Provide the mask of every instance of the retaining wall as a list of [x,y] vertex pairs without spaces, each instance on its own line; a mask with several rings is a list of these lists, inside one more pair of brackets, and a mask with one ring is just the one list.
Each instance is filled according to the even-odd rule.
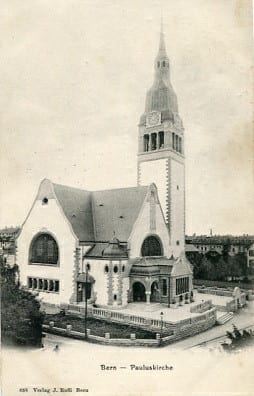
[[254,293],[254,282],[249,283],[237,282],[216,281],[209,280],[194,279],[194,286],[201,286],[203,285],[208,286],[212,286],[228,288],[232,288],[232,290],[236,287],[238,287],[243,289],[252,290]]
[[[156,340],[142,339],[131,338],[129,339],[112,339],[106,332],[105,337],[102,337],[91,335],[89,330],[88,333],[87,341],[111,345],[134,346],[157,346],[169,344],[179,340],[202,332],[214,326],[216,322],[216,309],[212,308],[204,314],[173,323],[166,322],[165,325],[168,325],[168,328],[164,327],[162,333],[162,338],[160,342],[160,338],[161,326]],[[74,331],[69,328],[69,329],[58,328],[53,326],[43,325],[44,331],[73,338],[81,339],[85,340],[85,334]],[[165,336],[169,331],[169,327],[173,334]],[[150,326],[146,325],[146,329],[152,329]]]

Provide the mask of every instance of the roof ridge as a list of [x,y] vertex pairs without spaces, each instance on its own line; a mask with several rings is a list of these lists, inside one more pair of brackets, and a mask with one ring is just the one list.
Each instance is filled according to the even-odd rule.
[[65,185],[57,183],[51,182],[53,186],[54,188],[54,186],[67,188],[69,189],[76,190],[89,193],[93,192],[90,190],[88,190],[76,187]]
[[51,181],[52,184],[54,188],[54,186],[66,188],[80,191],[90,193],[104,192],[109,191],[107,192],[123,190],[136,189],[148,188],[150,185],[135,186],[125,187],[113,188],[97,190],[89,190],[76,187],[70,186],[63,184],[55,183]]
[[137,186],[125,187],[115,188],[99,190],[95,190],[91,191],[93,193],[102,192],[111,191],[109,192],[114,191],[115,191],[131,189],[138,189],[147,188],[151,185],[150,184],[148,185]]

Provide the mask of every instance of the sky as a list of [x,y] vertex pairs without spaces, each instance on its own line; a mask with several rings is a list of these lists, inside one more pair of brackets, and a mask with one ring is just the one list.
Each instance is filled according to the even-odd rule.
[[253,46],[250,0],[169,0],[165,1],[137,0],[40,0],[8,0],[1,5],[0,43],[1,47],[0,80],[0,226],[21,225],[33,202],[41,180],[47,178],[58,183],[91,190],[136,186],[136,160],[139,116],[144,112],[145,96],[153,81],[153,63],[158,49],[161,13],[163,15],[165,39],[171,67],[171,81],[178,97],[179,111],[185,127],[186,179],[186,233],[208,234],[212,227],[214,234],[254,234],[254,183],[252,111],[253,100],[251,67]]

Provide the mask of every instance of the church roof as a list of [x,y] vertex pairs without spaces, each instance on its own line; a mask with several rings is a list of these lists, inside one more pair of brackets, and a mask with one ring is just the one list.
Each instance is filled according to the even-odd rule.
[[113,260],[116,259],[124,259],[128,258],[128,255],[127,244],[121,244],[118,240],[118,242],[117,246],[112,246],[111,242],[107,243],[97,242],[88,250],[84,256],[87,258],[92,258],[109,259],[109,258]]
[[138,187],[125,188],[117,189],[92,192],[93,198],[93,210],[95,229],[95,239],[99,241],[109,241],[114,233],[115,233],[120,241],[127,241],[143,204],[149,188],[146,186]]
[[53,183],[54,192],[55,192],[57,199],[63,210],[65,215],[71,224],[75,234],[79,240],[90,241],[94,241],[94,230],[92,208],[92,200],[91,193],[88,191],[80,189],[57,184]]
[[44,179],[41,184],[36,199],[41,201],[45,198],[56,198],[79,241],[88,242],[107,242],[112,239],[112,235],[116,235],[122,243],[127,241],[143,204],[149,188],[148,186],[113,189],[93,192],[89,191],[53,183],[49,179]]

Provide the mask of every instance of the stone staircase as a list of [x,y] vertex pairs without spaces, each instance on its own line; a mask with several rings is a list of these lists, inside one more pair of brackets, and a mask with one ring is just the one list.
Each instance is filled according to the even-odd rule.
[[225,323],[233,318],[233,312],[226,312],[226,313],[222,315],[217,319],[216,323],[220,325],[226,324]]

